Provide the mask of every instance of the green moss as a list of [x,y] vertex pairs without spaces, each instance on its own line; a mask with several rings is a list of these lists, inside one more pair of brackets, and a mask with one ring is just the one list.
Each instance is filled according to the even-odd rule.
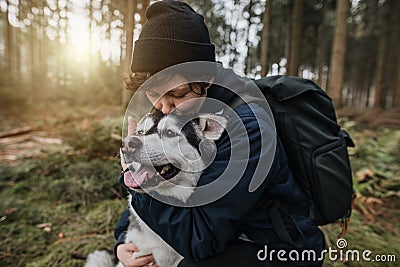
[[[86,255],[96,249],[103,248],[112,249],[114,241],[113,234],[113,229],[126,205],[125,193],[117,183],[120,167],[118,161],[113,159],[93,159],[85,155],[68,155],[61,153],[50,154],[47,158],[34,159],[19,168],[12,168],[8,166],[1,166],[0,173],[6,177],[7,183],[1,187],[0,196],[1,225],[0,242],[1,253],[0,260],[0,266],[83,266],[84,260],[76,258],[76,255]],[[50,224],[49,228],[39,227],[43,223]],[[63,238],[58,237],[61,232]]]

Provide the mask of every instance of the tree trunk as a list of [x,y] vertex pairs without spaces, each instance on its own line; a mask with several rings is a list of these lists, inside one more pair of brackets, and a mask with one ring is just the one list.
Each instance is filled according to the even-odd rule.
[[387,54],[389,49],[388,45],[389,33],[390,14],[391,8],[395,0],[387,0],[383,3],[382,10],[382,28],[379,40],[379,43],[377,59],[377,64],[375,80],[375,90],[374,107],[380,109],[385,108],[386,101],[386,96],[387,86],[384,78],[387,66],[386,62]]
[[347,14],[349,10],[349,0],[337,0],[336,17],[336,23],[333,41],[333,45],[331,57],[331,61],[329,71],[328,85],[327,90],[332,98],[335,105],[340,106],[341,105],[342,91],[344,76],[345,57],[346,49],[347,25]]
[[379,38],[376,33],[379,24],[379,20],[380,16],[378,11],[379,7],[379,1],[375,0],[366,0],[367,6],[367,10],[371,10],[365,13],[369,21],[367,30],[371,34],[368,36],[370,41],[368,41],[365,45],[363,49],[365,54],[364,58],[364,62],[367,62],[367,71],[364,73],[362,78],[365,82],[362,86],[367,85],[367,97],[365,105],[368,108],[372,108],[374,105],[374,88],[376,68],[377,64],[378,42]]
[[[88,4],[89,18],[89,33],[88,31],[89,37],[88,36],[89,42],[89,49],[88,62],[89,70],[88,68],[89,73],[89,77],[88,80],[91,81],[95,80],[96,75],[97,71],[97,63],[95,60],[95,56],[93,53],[94,48],[93,41],[93,33],[95,29],[96,24],[95,19],[93,15],[95,11],[94,8],[93,4],[93,0],[89,0]],[[93,85],[94,84],[89,85],[92,87]]]
[[304,0],[295,0],[293,9],[292,18],[291,34],[290,51],[289,64],[288,75],[294,76],[298,76],[298,72],[301,61],[301,46],[302,38],[303,22],[304,4]]
[[400,107],[400,56],[398,57],[397,72],[397,82],[394,88],[393,97],[393,107]]
[[365,107],[367,107],[367,109],[370,105],[370,97],[371,87],[371,83],[368,83],[367,91],[366,92],[366,96]]
[[47,67],[48,59],[48,53],[47,55],[48,47],[47,45],[48,39],[46,36],[45,30],[47,22],[46,23],[45,15],[43,11],[45,6],[45,2],[39,0],[37,6],[39,10],[40,10],[37,19],[38,30],[37,35],[37,40],[38,44],[37,51],[39,59],[39,67],[38,72],[35,78],[37,79],[38,87],[39,92],[41,96],[47,96],[48,86],[48,65]]
[[150,3],[150,0],[142,0],[142,7],[140,11],[140,15],[141,17],[140,22],[142,26],[143,26],[146,21],[145,12]]
[[[285,54],[287,60],[286,65],[286,74],[288,75],[290,67],[291,49],[291,33],[292,31],[290,26],[288,27],[287,27],[286,31],[285,46],[285,50],[284,54]],[[292,18],[290,16],[288,20],[289,20],[288,25],[291,25]]]
[[324,39],[325,35],[323,31],[324,31],[324,27],[322,22],[317,28],[317,48],[315,62],[316,81],[317,83],[321,85],[322,84],[323,70],[325,59],[324,54],[325,56],[325,43]]
[[[396,70],[397,74],[396,77],[396,81],[394,85],[393,92],[393,107],[400,107],[400,52],[398,52],[397,59]],[[400,36],[400,29],[398,26],[397,28],[397,33],[399,39]]]
[[9,14],[11,2],[10,0],[7,0],[7,8],[6,15],[7,21],[7,38],[5,48],[6,49],[5,53],[7,56],[7,71],[8,75],[7,80],[8,80],[7,84],[12,85],[14,84],[15,78],[14,73],[15,69],[15,63],[14,65],[15,57],[15,48],[17,47],[15,44],[15,37],[14,26],[11,25],[9,19],[10,15]]
[[[136,4],[136,0],[130,0],[128,1],[127,2],[127,8],[124,19],[124,23],[126,31],[126,48],[125,59],[123,63],[123,72],[129,74],[131,73],[131,69],[130,67],[132,58],[133,46],[133,41],[134,19],[134,12]],[[123,107],[125,107],[129,100],[131,96],[131,93],[123,88],[122,89],[122,96],[121,103]]]
[[[21,45],[17,45],[15,49],[14,69],[14,70],[13,74],[15,78],[15,82],[19,84],[17,85],[22,85],[23,80],[21,74],[21,64],[22,66],[21,59]],[[15,37],[15,43],[17,44],[21,44],[21,32],[16,32]],[[17,16],[18,18],[19,21],[20,19],[19,14],[21,11],[20,7],[18,7],[19,12]],[[19,31],[19,29],[14,29],[14,31]]]
[[251,49],[250,34],[251,20],[253,5],[253,0],[250,0],[250,1],[247,7],[247,10],[249,14],[248,21],[248,25],[246,31],[246,40],[247,54],[245,59],[245,63],[244,74],[246,75],[251,72],[251,55],[250,53]]
[[[0,12],[0,17],[1,21],[0,28],[1,39],[5,41],[4,42],[5,50],[6,48],[7,42],[6,44],[7,36],[7,26],[8,22],[7,13]],[[6,62],[7,64],[7,54],[5,53],[1,53],[0,56],[0,70],[1,76],[0,74],[1,79],[0,81],[0,85],[3,85],[4,83],[4,78],[6,77],[5,73],[7,69]]]
[[[229,40],[231,40],[228,51],[228,55],[230,55],[229,60],[229,66],[233,66],[233,68],[238,61],[238,58],[239,54],[237,50],[236,44],[238,43],[239,38],[239,34],[238,23],[240,19],[239,18],[235,18],[236,20],[234,21],[232,20],[230,31],[228,37],[229,35]],[[231,9],[232,18],[233,18],[234,11],[232,10]],[[232,35],[234,35],[234,39],[233,40]]]
[[29,36],[29,48],[30,62],[29,74],[29,78],[28,93],[27,100],[30,105],[34,104],[37,98],[37,83],[35,78],[36,78],[37,69],[36,56],[37,55],[36,46],[37,39],[36,38],[36,30],[32,28],[31,28]]
[[269,69],[268,68],[268,54],[269,34],[270,19],[271,9],[271,5],[270,1],[266,1],[265,5],[265,9],[262,18],[263,28],[261,34],[261,52],[260,58],[261,72],[261,76],[264,77],[267,75]]

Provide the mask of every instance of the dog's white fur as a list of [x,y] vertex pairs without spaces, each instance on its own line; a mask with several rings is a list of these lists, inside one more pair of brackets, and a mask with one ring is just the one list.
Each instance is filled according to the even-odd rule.
[[[131,212],[131,217],[139,223],[139,228],[133,228],[128,231],[126,237],[125,243],[132,242],[138,246],[141,251],[134,253],[133,257],[135,258],[150,254],[152,254],[159,267],[169,267],[177,266],[180,261],[183,257],[180,255],[171,247],[164,241],[145,224],[136,213],[132,206],[129,204],[129,208]],[[131,203],[131,195],[129,195],[128,200]],[[123,267],[122,263],[119,263],[118,267]]]
[[[151,115],[146,116],[138,123],[137,132],[142,134],[135,135],[142,143],[141,149],[134,149],[132,153],[123,153],[125,161],[130,162],[134,161],[135,170],[139,168],[140,164],[153,164],[156,166],[164,165],[170,163],[179,165],[180,172],[170,179],[162,181],[157,185],[151,188],[146,188],[145,191],[155,191],[161,195],[178,199],[185,202],[189,199],[201,175],[201,171],[206,167],[204,162],[197,148],[192,146],[179,128],[175,117],[165,116],[161,118],[158,122],[154,121]],[[145,255],[152,254],[159,267],[170,267],[177,266],[183,257],[178,253],[147,226],[137,214],[131,204],[132,197],[130,194],[128,198],[129,207],[131,214],[130,220],[135,222],[138,226],[134,227],[129,227],[126,237],[125,243],[132,242],[139,247],[140,252],[132,254],[136,258]],[[222,134],[227,123],[226,118],[212,114],[202,114],[199,118],[198,122],[193,129],[197,135],[201,140],[209,140],[213,141],[219,139]],[[97,251],[89,255],[85,267],[104,267],[114,266],[109,264],[110,260],[104,258],[113,256]],[[153,127],[154,123],[158,123],[156,133],[147,135],[143,133],[146,133]],[[163,133],[169,131],[177,135],[173,137],[163,137]],[[139,192],[143,193],[144,189],[133,189]],[[117,267],[124,267],[120,262]]]

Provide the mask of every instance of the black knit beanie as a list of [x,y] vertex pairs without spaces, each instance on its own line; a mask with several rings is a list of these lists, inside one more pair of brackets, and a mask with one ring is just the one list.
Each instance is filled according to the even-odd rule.
[[195,61],[210,61],[215,62],[215,50],[214,45],[210,42],[209,32],[204,22],[204,17],[197,13],[186,3],[179,1],[166,0],[157,2],[149,6],[146,11],[146,15],[147,21],[144,25],[138,40],[135,43],[131,67],[132,72],[150,72],[154,73],[171,66],[181,63]]

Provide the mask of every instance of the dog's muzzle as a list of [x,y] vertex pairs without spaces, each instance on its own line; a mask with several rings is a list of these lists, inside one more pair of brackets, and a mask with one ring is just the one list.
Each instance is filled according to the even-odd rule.
[[124,174],[124,182],[126,186],[137,189],[144,188],[150,188],[155,187],[163,181],[171,179],[177,175],[181,170],[173,164],[169,163],[164,165],[156,166],[141,165],[138,169],[134,171],[130,170]]

